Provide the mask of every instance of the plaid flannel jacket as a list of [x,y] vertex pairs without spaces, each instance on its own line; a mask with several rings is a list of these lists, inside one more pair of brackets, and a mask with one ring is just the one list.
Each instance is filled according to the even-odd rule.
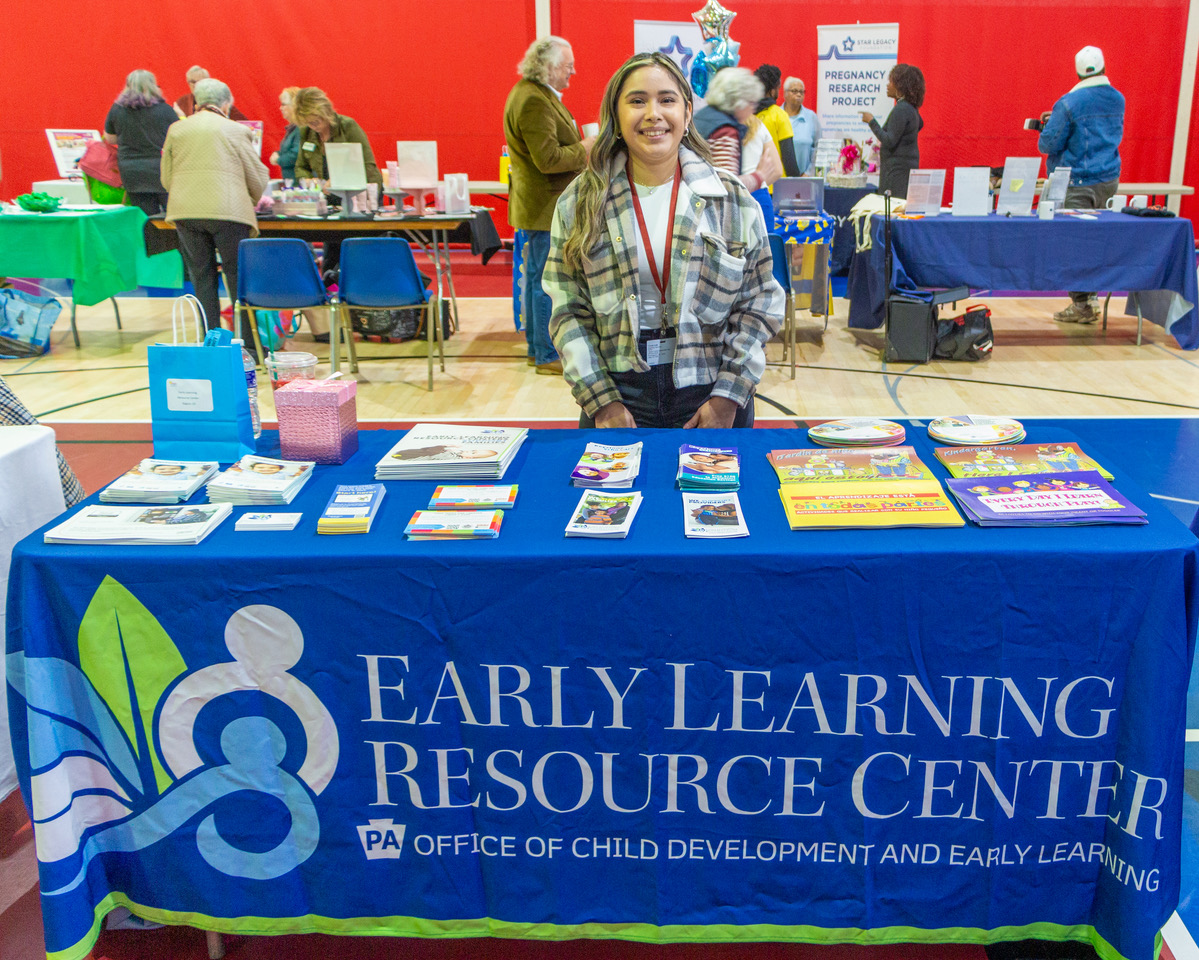
[[[688,204],[677,209],[672,238],[670,290],[664,319],[676,329],[677,341],[672,375],[677,388],[713,383],[712,395],[726,397],[742,406],[749,401],[766,365],[764,345],[781,327],[786,299],[772,273],[772,258],[759,206],[736,178],[716,170],[687,148],[680,147],[682,178],[692,194]],[[638,232],[623,152],[613,158],[604,227],[583,271],[568,270],[561,257],[562,244],[574,214],[579,180],[574,181],[558,201],[551,230],[551,247],[542,283],[554,306],[549,328],[575,399],[589,416],[621,397],[608,372],[649,371],[639,352]]]

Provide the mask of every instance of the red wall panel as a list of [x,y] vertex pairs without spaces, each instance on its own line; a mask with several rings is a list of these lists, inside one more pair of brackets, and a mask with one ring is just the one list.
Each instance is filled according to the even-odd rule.
[[[185,92],[184,70],[197,62],[231,85],[240,109],[267,122],[266,153],[274,148],[283,130],[275,98],[289,84],[322,86],[341,111],[362,123],[382,161],[393,155],[395,139],[437,139],[441,169],[492,180],[497,174],[503,102],[516,77],[515,64],[534,35],[534,0],[353,0],[312,10],[281,0],[213,0],[201,5],[181,0],[95,0],[84,8],[58,0],[22,0],[6,6],[0,73],[0,141],[6,198],[26,190],[31,181],[56,175],[42,129],[48,126],[100,126],[128,71],[140,67],[154,70],[170,100]],[[923,68],[928,86],[921,160],[930,167],[1002,163],[1004,156],[1035,153],[1035,136],[1020,129],[1022,120],[1045,109],[1073,84],[1073,53],[1088,42],[1104,48],[1111,78],[1127,99],[1124,180],[1166,180],[1168,175],[1187,3],[1183,0],[1119,0],[1100,9],[1085,0],[1005,0],[983,3],[966,0],[840,0],[729,0],[744,66],[768,61],[815,84],[817,24],[899,21],[900,58]],[[579,71],[564,99],[580,123],[595,120],[605,81],[631,51],[633,19],[688,20],[701,0],[552,0],[553,29],[573,41]],[[1199,157],[1188,158],[1188,182],[1199,183]]]

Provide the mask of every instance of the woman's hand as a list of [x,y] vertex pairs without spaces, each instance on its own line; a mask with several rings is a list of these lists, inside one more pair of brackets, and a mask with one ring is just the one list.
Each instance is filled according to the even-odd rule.
[[683,429],[698,428],[728,428],[732,427],[739,406],[729,398],[717,396],[711,396],[684,425]]
[[632,415],[620,401],[614,401],[602,407],[595,415],[595,424],[596,428],[636,428],[636,423]]
[[279,156],[279,152],[275,151],[270,155],[269,162],[272,165],[278,165]]
[[862,119],[866,124],[870,124],[874,120],[874,116],[871,112],[867,111],[858,111]]
[[754,172],[762,178],[762,186],[767,187],[771,185],[781,177],[784,172],[780,156],[772,140],[764,145],[762,156]]

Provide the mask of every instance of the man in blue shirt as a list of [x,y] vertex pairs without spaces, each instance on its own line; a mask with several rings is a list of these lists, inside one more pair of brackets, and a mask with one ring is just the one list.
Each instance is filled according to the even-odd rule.
[[812,167],[814,149],[821,136],[821,127],[815,112],[803,106],[806,90],[804,82],[796,77],[788,77],[783,85],[784,101],[783,108],[789,117],[793,132],[793,146],[800,175],[807,175]]
[[[1079,82],[1040,117],[1043,125],[1038,144],[1039,151],[1048,154],[1047,167],[1051,173],[1058,165],[1071,167],[1071,176],[1064,207],[1088,209],[1103,208],[1116,191],[1121,168],[1119,148],[1123,133],[1125,101],[1106,76],[1103,52],[1095,46],[1086,46],[1076,54],[1075,63]],[[1093,323],[1099,315],[1093,292],[1072,292],[1070,306],[1054,315],[1056,322]]]

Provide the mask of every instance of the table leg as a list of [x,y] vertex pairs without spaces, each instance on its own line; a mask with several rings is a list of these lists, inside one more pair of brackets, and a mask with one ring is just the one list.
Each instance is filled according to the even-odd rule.
[[339,369],[340,334],[339,310],[336,304],[329,303],[330,325],[329,341],[330,345],[330,374],[337,373]]
[[453,331],[457,332],[459,328],[459,313],[452,273],[452,263],[448,243],[448,232],[442,230],[442,240],[444,247],[446,278],[449,288],[451,304],[451,321]]
[[222,934],[214,931],[205,931],[207,951],[210,960],[220,960],[224,957],[226,952]]
[[119,310],[119,306],[115,297],[111,298],[110,299],[113,305],[116,320],[116,324],[119,331],[122,329],[122,324]]
[[[448,232],[433,230],[433,239],[437,268],[438,292],[438,314],[436,318],[436,336],[438,343],[440,367],[441,372],[445,373],[444,334],[441,323],[441,314],[440,301],[444,299],[443,275],[448,276]],[[442,250],[444,246],[445,263],[442,262]]]
[[76,324],[76,304],[72,296],[70,319],[71,329],[75,346],[77,349],[81,346]]

